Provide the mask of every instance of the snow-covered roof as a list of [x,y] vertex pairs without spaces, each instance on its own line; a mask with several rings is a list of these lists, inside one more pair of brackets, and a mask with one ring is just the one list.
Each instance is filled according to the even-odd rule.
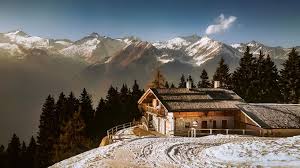
[[215,110],[213,111],[226,110],[236,110],[239,108],[235,105],[243,102],[242,98],[232,91],[224,89],[206,88],[189,89],[185,88],[181,88],[159,89],[152,88],[148,90],[151,90],[167,109],[170,112],[187,112],[204,111]]
[[263,128],[272,128],[276,129],[285,128],[300,128],[300,104],[268,104],[264,103],[258,104],[260,103],[256,104],[238,104],[237,106],[247,115],[253,120],[260,126]]

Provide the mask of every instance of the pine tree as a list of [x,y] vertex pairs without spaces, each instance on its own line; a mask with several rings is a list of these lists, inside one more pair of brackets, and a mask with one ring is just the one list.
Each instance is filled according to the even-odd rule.
[[235,70],[232,77],[233,87],[234,91],[240,96],[247,102],[253,102],[255,101],[258,90],[257,77],[257,69],[256,71],[257,66],[256,61],[252,54],[250,52],[250,48],[247,46],[246,50],[243,57],[241,58],[239,67]]
[[80,99],[80,105],[79,110],[80,108],[80,114],[82,115],[82,119],[83,119],[86,125],[86,127],[87,135],[92,136],[92,132],[91,127],[92,129],[92,124],[94,117],[94,111],[92,103],[91,97],[88,93],[85,88],[84,88],[81,94]]
[[178,88],[186,88],[186,82],[184,74],[183,73],[180,79],[180,81],[178,85]]
[[138,105],[137,103],[140,98],[144,93],[144,91],[143,91],[139,88],[139,84],[138,86],[136,79],[134,82],[134,85],[132,86],[131,99],[131,105],[130,110],[132,110],[133,118],[137,120],[138,119],[140,119],[142,115],[139,109],[138,110]]
[[118,115],[120,111],[120,107],[121,105],[120,101],[119,94],[118,90],[112,86],[111,85],[107,93],[106,100],[106,111],[108,111],[108,122],[109,127],[111,127],[115,126],[119,124],[123,124],[121,120],[122,120],[120,116]]
[[37,145],[35,140],[33,136],[32,136],[26,152],[26,163],[27,163],[25,167],[28,167],[33,168],[37,167],[36,156],[37,158]]
[[229,68],[227,64],[225,64],[225,62],[223,58],[224,57],[222,57],[217,68],[215,73],[213,77],[213,81],[220,81],[221,86],[220,86],[221,88],[230,89],[231,83],[231,79],[230,81],[231,76],[229,72]]
[[175,88],[175,86],[173,82],[170,87],[171,88]]
[[249,81],[255,86],[256,92],[251,102],[270,103],[277,103],[281,101],[281,95],[278,81],[279,77],[278,74],[277,69],[274,63],[271,59],[269,55],[265,58],[264,59],[264,55],[260,50],[260,53],[258,59],[257,58],[255,62],[256,70],[256,75],[255,80]]
[[121,106],[120,113],[120,118],[122,118],[123,122],[128,122],[132,121],[133,116],[132,112],[129,108],[130,104],[130,95],[129,90],[126,84],[123,84],[123,85],[120,91],[120,101],[121,105],[120,108]]
[[8,145],[7,149],[8,163],[8,167],[11,168],[15,168],[23,166],[20,164],[21,152],[21,146],[19,138],[15,135],[17,134],[13,134],[13,136],[9,144]]
[[209,78],[207,73],[205,69],[203,69],[200,77],[201,80],[199,81],[197,87],[200,88],[209,88],[210,86],[209,79],[208,81]]
[[61,92],[59,96],[58,100],[55,107],[56,112],[59,116],[59,126],[63,126],[62,125],[66,120],[67,122],[68,117],[67,114],[68,116],[67,112],[68,114],[67,109],[67,100],[63,92]]
[[256,59],[256,66],[257,76],[255,81],[250,81],[252,82],[256,82],[255,84],[257,88],[257,92],[256,96],[253,100],[253,102],[262,102],[262,98],[263,100],[265,95],[266,89],[266,87],[270,87],[271,86],[266,86],[265,81],[266,83],[266,75],[265,77],[266,71],[266,66],[265,64],[266,60],[264,59],[264,55],[260,49],[259,57],[260,58]]
[[149,83],[148,87],[151,88],[164,88],[165,82],[165,78],[159,69],[156,69],[154,75],[153,80]]
[[40,117],[40,122],[38,135],[37,139],[38,145],[38,167],[45,167],[49,166],[54,163],[51,160],[51,159],[53,155],[53,145],[57,143],[59,135],[59,124],[58,119],[59,117],[55,109],[55,102],[54,97],[53,99],[51,95],[49,95],[46,100],[44,104],[42,109],[42,113]]
[[0,154],[2,154],[3,153],[5,149],[3,145],[0,145]]
[[25,143],[23,140],[20,153],[20,161],[21,165],[25,165],[23,166],[27,165],[26,156],[27,158],[26,154],[27,148]]
[[168,81],[166,81],[164,87],[165,88],[170,88]]
[[84,121],[80,112],[75,112],[72,118],[71,119],[65,126],[62,130],[62,132],[59,138],[59,143],[56,144],[54,148],[55,148],[55,153],[53,158],[53,162],[57,162],[61,160],[65,159],[91,149],[92,145],[91,141],[87,138],[86,131],[86,126]]
[[77,111],[78,111],[79,105],[79,100],[74,96],[73,92],[70,92],[69,96],[67,97],[66,104],[66,112],[67,112],[66,116],[65,121],[67,121],[72,118],[73,114]]
[[0,145],[0,151],[1,155],[5,150],[5,147],[2,145]]
[[0,147],[0,166],[1,168],[5,168],[8,167],[7,164],[7,155],[5,151],[5,148],[2,144]]
[[282,92],[285,104],[286,103],[299,103],[300,101],[300,55],[296,51],[294,47],[289,54],[288,58],[283,64],[283,68],[280,72],[281,77],[280,78],[280,87],[282,88]]
[[94,138],[96,139],[100,139],[100,137],[102,137],[106,135],[106,130],[110,128],[109,127],[106,123],[106,121],[108,118],[109,117],[106,111],[106,103],[104,99],[102,97],[99,102],[95,112],[94,126]]

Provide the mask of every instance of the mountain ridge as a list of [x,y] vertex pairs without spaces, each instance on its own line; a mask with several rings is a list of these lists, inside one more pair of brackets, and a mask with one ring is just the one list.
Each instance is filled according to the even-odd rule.
[[207,36],[202,37],[197,35],[183,36],[178,36],[168,40],[164,41],[150,42],[141,40],[137,37],[131,36],[120,38],[114,38],[98,35],[100,34],[94,32],[78,40],[74,41],[67,39],[49,39],[36,36],[31,36],[24,32],[19,30],[15,31],[11,31],[6,33],[0,33],[0,52],[5,53],[11,56],[18,55],[18,56],[23,54],[20,48],[29,49],[37,48],[39,49],[48,50],[56,54],[60,54],[62,56],[72,58],[76,60],[85,62],[89,64],[99,64],[108,63],[120,52],[125,51],[122,49],[131,43],[139,41],[148,43],[161,51],[157,58],[157,61],[162,64],[176,60],[184,63],[188,63],[194,66],[200,66],[208,60],[213,59],[217,54],[229,55],[237,57],[241,57],[243,52],[245,51],[246,46],[250,46],[251,50],[255,56],[258,54],[261,49],[265,54],[270,54],[273,59],[286,59],[287,55],[291,48],[277,47],[271,47],[253,40],[249,42],[232,44],[227,44],[211,38]]

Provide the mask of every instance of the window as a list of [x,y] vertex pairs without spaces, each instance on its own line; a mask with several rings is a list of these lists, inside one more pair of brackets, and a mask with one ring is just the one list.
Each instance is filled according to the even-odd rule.
[[202,123],[201,128],[206,129],[207,129],[207,121],[202,121]]
[[190,128],[190,122],[185,122],[185,128]]
[[227,120],[222,120],[222,129],[227,129],[228,127]]
[[177,119],[176,120],[176,129],[183,129],[185,126],[185,122],[183,118],[179,118]]
[[152,105],[154,108],[157,107],[158,103],[159,102],[155,99],[152,100]]
[[217,127],[217,125],[216,120],[213,120],[213,129],[216,129]]

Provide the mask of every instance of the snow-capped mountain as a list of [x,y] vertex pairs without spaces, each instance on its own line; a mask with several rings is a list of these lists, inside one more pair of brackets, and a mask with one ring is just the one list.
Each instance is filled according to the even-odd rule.
[[0,33],[0,54],[18,58],[23,60],[26,50],[36,49],[40,49],[50,53],[53,54],[90,64],[107,64],[119,62],[124,62],[121,64],[125,65],[132,60],[142,59],[142,53],[151,48],[154,56],[156,57],[157,63],[162,65],[174,62],[178,62],[195,66],[201,66],[210,60],[218,59],[223,56],[225,60],[231,60],[240,59],[247,45],[256,56],[261,49],[266,54],[270,54],[273,59],[286,59],[290,48],[274,47],[270,47],[255,41],[253,41],[246,43],[240,43],[229,45],[213,39],[207,36],[200,37],[196,35],[181,37],[176,37],[166,41],[161,41],[150,43],[133,36],[116,39],[94,33],[74,42],[67,39],[49,39],[36,36],[31,36],[24,32],[19,30],[6,33]]
[[232,44],[231,46],[239,51],[239,52],[243,53],[246,49],[247,46],[251,47],[250,48],[250,53],[251,51],[254,55],[258,56],[260,51],[262,51],[265,55],[269,55],[268,54],[274,59],[286,59],[288,56],[289,51],[290,53],[291,48],[276,47],[272,47],[268,46],[265,45],[256,41],[252,40],[252,41],[245,43],[240,43]]
[[159,49],[169,49],[178,50],[183,48],[191,44],[192,43],[180,37],[176,37],[176,38],[171,39],[165,42],[157,42],[153,43],[153,47],[154,46]]
[[221,42],[212,39],[206,36],[202,37],[197,36],[193,35],[194,36],[181,37],[177,37],[172,39],[165,42],[158,42],[152,43],[156,48],[162,50],[163,54],[157,59],[162,63],[166,63],[171,62],[176,60],[185,63],[191,64],[195,66],[199,66],[205,62],[216,57],[216,56],[221,55],[224,57],[234,57],[239,58],[241,54],[235,49]]
[[99,63],[104,63],[107,61],[125,46],[128,44],[124,41],[119,40],[104,36],[100,36],[100,35],[96,33],[93,33],[73,43],[73,44],[59,51],[62,54],[68,57],[82,59],[88,63],[92,64]]
[[200,39],[200,37],[196,35],[191,35],[193,36],[180,37],[176,37],[172,39],[165,41],[162,42],[160,41],[153,43],[153,47],[154,46],[159,49],[168,49],[177,50],[185,48],[190,45],[196,42]]
[[49,39],[45,39],[40,37],[34,36],[30,36],[24,32],[22,31],[12,31],[14,32],[9,32],[2,35],[3,37],[1,38],[6,38],[10,40],[10,42],[14,43],[18,45],[22,45],[25,48],[49,48]]
[[106,63],[116,64],[116,63],[124,67],[125,67],[134,62],[137,61],[148,63],[150,63],[145,60],[151,61],[148,59],[151,57],[153,63],[153,60],[156,60],[157,56],[160,55],[158,51],[152,44],[148,42],[135,39],[131,39],[131,40],[126,38],[125,41],[128,41],[126,46],[120,50],[117,54],[110,58]]

